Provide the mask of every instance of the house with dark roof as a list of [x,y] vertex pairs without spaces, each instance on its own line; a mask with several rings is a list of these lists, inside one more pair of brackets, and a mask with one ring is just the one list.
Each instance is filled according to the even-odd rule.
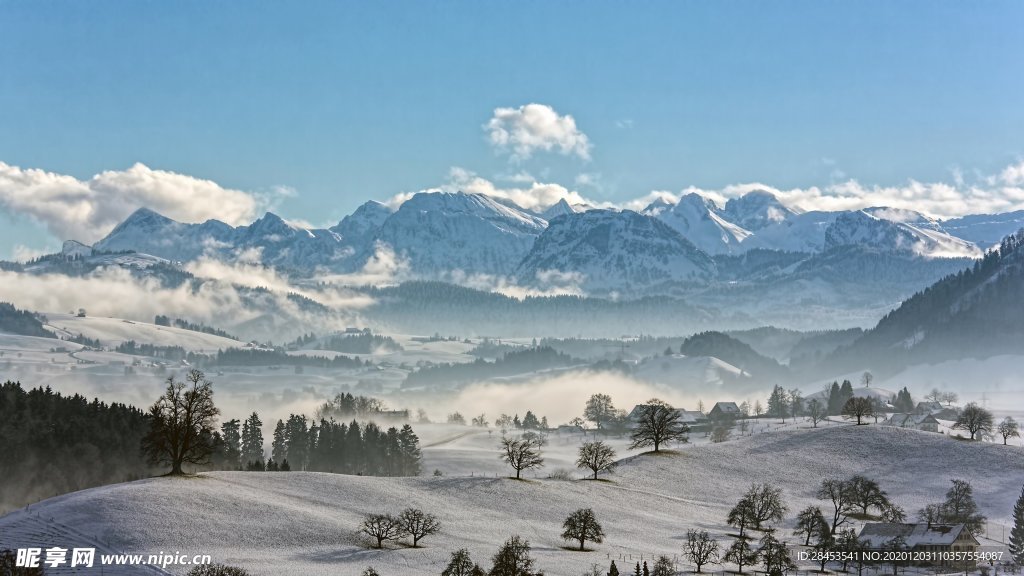
[[934,401],[919,401],[914,409],[914,414],[932,414],[942,412],[945,408],[940,402]]
[[[692,431],[697,431],[708,424],[708,416],[699,411],[690,411],[676,407],[674,410],[679,416],[679,421],[687,425]],[[644,409],[650,405],[644,404],[638,404],[628,413],[628,424],[630,428],[634,427],[639,420]]]
[[[901,549],[917,552],[931,552],[936,554],[933,560],[920,562],[924,564],[942,566],[955,566],[959,568],[972,567],[976,564],[970,559],[980,546],[979,542],[963,524],[945,525],[920,523],[916,524],[894,523],[866,523],[862,529],[859,536],[869,550],[877,551]],[[943,553],[966,553],[966,559],[947,556]]]
[[881,425],[903,428],[907,428],[937,433],[939,432],[939,421],[931,414],[895,413]]
[[742,412],[739,407],[735,402],[717,402],[708,413],[708,419],[713,421],[726,420],[724,419],[734,420],[743,416]]

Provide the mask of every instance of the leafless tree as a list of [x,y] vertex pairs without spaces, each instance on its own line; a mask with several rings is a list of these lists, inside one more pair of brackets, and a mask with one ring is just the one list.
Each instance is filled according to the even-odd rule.
[[833,503],[833,516],[830,529],[830,534],[835,535],[838,527],[846,522],[849,514],[854,510],[853,497],[849,482],[837,479],[828,478],[823,480],[816,494],[818,499],[829,500]]
[[586,442],[580,447],[576,463],[578,468],[589,468],[593,473],[593,479],[597,480],[599,471],[607,471],[613,469],[617,464],[614,450],[602,441],[596,441],[594,442]]
[[807,405],[807,413],[812,422],[812,426],[816,428],[818,423],[827,417],[827,411],[818,399],[811,399]]
[[519,439],[503,437],[501,441],[501,445],[502,453],[500,458],[511,466],[516,472],[516,479],[520,479],[522,470],[542,467],[544,462],[541,452],[538,440],[527,438]]
[[1014,418],[1007,416],[1002,420],[998,426],[998,432],[1002,437],[1004,441],[1004,445],[1006,445],[1009,437],[1020,437],[1019,426],[1018,422]]
[[718,542],[712,538],[710,534],[705,530],[691,530],[687,531],[687,536],[685,554],[696,566],[696,570],[699,574],[703,566],[709,563],[713,563],[718,561],[720,548]]
[[661,445],[673,442],[687,442],[689,429],[687,425],[681,421],[681,415],[672,406],[658,399],[652,399],[642,406],[636,428],[631,437],[632,442],[630,449],[652,446],[655,452],[659,452]]
[[186,377],[186,381],[178,381],[172,376],[168,378],[165,392],[149,410],[150,429],[142,441],[142,449],[152,464],[171,464],[171,475],[183,475],[183,464],[207,464],[214,450],[212,439],[219,410],[214,406],[212,384],[200,370],[191,370]]
[[965,406],[953,426],[954,429],[964,429],[968,431],[972,440],[991,433],[994,426],[994,418],[991,412],[976,403],[972,402]]
[[579,541],[579,550],[584,551],[585,542],[590,541],[596,543],[600,543],[603,541],[604,533],[600,524],[597,520],[592,509],[587,508],[578,510],[569,515],[563,523],[563,529],[562,538],[566,540]]
[[842,411],[843,416],[848,419],[856,419],[858,425],[863,424],[862,419],[866,417],[870,417],[874,415],[874,404],[870,398],[852,397],[844,405]]
[[375,539],[377,549],[382,548],[384,541],[394,540],[399,538],[404,535],[400,520],[388,514],[372,514],[365,517],[359,531]]
[[437,533],[440,529],[440,523],[434,515],[425,512],[419,509],[412,508],[408,508],[401,513],[397,519],[401,530],[405,534],[410,536],[413,541],[413,548],[418,547],[418,542],[424,537]]

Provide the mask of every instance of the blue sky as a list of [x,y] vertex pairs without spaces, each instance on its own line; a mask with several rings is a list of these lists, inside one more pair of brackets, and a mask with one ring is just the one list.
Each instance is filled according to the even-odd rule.
[[[909,181],[942,182],[996,174],[1024,158],[1024,33],[1024,4],[1017,2],[386,2],[0,2],[0,162],[19,169],[39,169],[85,181],[103,171],[126,171],[134,165],[212,180],[223,188],[250,193],[285,216],[320,225],[335,222],[360,203],[444,184],[456,165],[502,186],[502,176],[525,172],[540,181],[558,183],[595,201],[620,202],[658,190],[678,191],[693,186],[713,191],[744,182],[763,182],[782,189],[822,186],[850,179],[876,187],[900,187]],[[516,108],[537,102],[573,119],[591,146],[586,155],[539,150],[524,160],[492,146],[485,127],[498,107]],[[19,244],[35,249],[53,245],[64,227],[36,223],[45,217],[6,198],[0,188],[0,258]]]

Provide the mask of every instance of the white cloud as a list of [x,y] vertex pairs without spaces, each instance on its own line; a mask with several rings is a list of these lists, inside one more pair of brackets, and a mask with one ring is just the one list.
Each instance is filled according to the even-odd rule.
[[564,155],[575,155],[585,160],[590,160],[590,150],[592,146],[587,136],[577,128],[575,120],[571,115],[560,115],[551,106],[532,103],[516,108],[496,108],[492,119],[483,127],[486,132],[490,143],[499,151],[510,153],[514,160],[522,160],[530,158],[535,151],[556,151]]
[[408,258],[401,254],[397,254],[389,244],[377,240],[374,247],[374,252],[361,269],[357,272],[346,274],[331,274],[327,272],[320,273],[316,276],[318,280],[329,284],[337,284],[349,286],[373,285],[377,286],[397,284],[413,278]]
[[652,203],[658,201],[664,202],[670,204],[674,204],[678,202],[681,196],[680,194],[676,194],[668,191],[656,190],[649,193],[641,197],[627,201],[621,204],[620,207],[627,210],[631,210],[639,212]]
[[52,248],[46,248],[40,249],[34,248],[21,244],[16,244],[12,250],[13,261],[25,263],[43,255],[55,253],[56,249]]
[[[563,199],[571,205],[580,204],[605,207],[611,207],[611,203],[594,201],[586,198],[577,191],[569,189],[559,184],[538,182],[531,177],[528,181],[522,178],[516,181],[530,186],[517,186],[503,187],[466,169],[459,167],[452,167],[449,172],[448,181],[439,187],[426,189],[415,192],[405,192],[397,194],[383,203],[395,210],[416,193],[459,192],[481,194],[510,201],[527,210],[541,211],[557,203]],[[521,172],[520,176],[530,176]],[[511,181],[503,176],[502,180]]]
[[575,272],[563,272],[556,270],[537,271],[537,281],[528,286],[521,286],[515,279],[504,276],[479,273],[470,274],[458,269],[447,273],[443,279],[451,283],[478,290],[499,293],[521,300],[527,297],[552,296],[565,295],[582,296],[586,295],[581,286],[585,279],[582,274]]
[[999,174],[999,180],[1004,184],[1010,186],[1020,186],[1024,185],[1024,161],[1021,161],[1016,164],[1007,167]]
[[577,192],[558,184],[532,181],[528,187],[499,187],[493,182],[462,168],[455,167],[450,170],[449,182],[441,188],[448,190],[460,190],[467,193],[477,193],[499,198],[510,200],[523,208],[531,210],[541,210],[555,204],[564,198],[569,204],[592,203]]
[[248,223],[262,210],[270,206],[279,198],[294,195],[294,190],[278,187],[263,195],[225,188],[212,181],[167,171],[152,169],[138,162],[124,171],[106,171],[85,180],[37,169],[25,169],[0,162],[0,209],[12,214],[28,216],[43,224],[49,232],[59,239],[74,239],[89,243],[98,240],[139,207],[148,207],[178,221],[199,222],[214,218],[236,225]]
[[[913,210],[936,218],[951,218],[969,214],[996,213],[1024,209],[1024,161],[1006,168],[998,174],[978,178],[972,183],[966,182],[964,173],[958,170],[953,173],[953,182],[925,182],[910,180],[903,184],[890,186],[866,185],[852,178],[818,187],[782,189],[758,182],[731,185],[718,189],[686,188],[683,193],[695,192],[713,199],[720,204],[730,198],[738,197],[755,190],[767,190],[789,206],[806,211],[816,210],[825,211],[853,210],[882,206],[897,209]],[[654,192],[642,199],[624,203],[628,207],[636,206],[660,192]]]
[[574,182],[576,186],[585,187],[589,187],[597,189],[601,189],[602,173],[580,173],[575,177]]

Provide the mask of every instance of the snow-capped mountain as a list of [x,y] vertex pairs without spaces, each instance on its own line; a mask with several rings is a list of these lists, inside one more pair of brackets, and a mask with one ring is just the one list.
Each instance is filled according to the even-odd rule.
[[107,235],[92,247],[98,251],[134,251],[148,254],[175,261],[186,261],[196,259],[212,248],[230,246],[234,240],[235,229],[229,225],[216,220],[209,220],[201,224],[188,224],[175,221],[146,208],[140,208],[134,212]]
[[824,246],[827,229],[833,224],[840,213],[836,212],[810,211],[804,213],[793,215],[788,218],[761,228],[744,242],[743,247],[749,250],[757,248],[795,252],[804,252],[809,253],[820,252]]
[[1019,304],[1024,284],[1024,232],[1018,232],[1003,240],[998,248],[988,252],[978,264],[958,274],[947,276],[937,282],[928,290],[920,291],[884,317],[873,329],[868,331],[847,350],[837,352],[837,357],[857,361],[870,360],[878,365],[892,367],[923,361],[935,362],[968,357],[981,358],[1002,354],[1018,354],[1024,341],[1024,309]]
[[[459,192],[418,193],[395,209],[379,202],[367,202],[330,229],[307,229],[269,213],[247,226],[233,227],[214,219],[197,225],[177,222],[147,209],[137,210],[94,247],[98,253],[133,251],[176,262],[191,261],[209,255],[228,260],[244,258],[306,276],[325,270],[344,273],[360,270],[385,244],[407,265],[413,278],[455,280],[460,273],[522,278],[532,284],[538,271],[550,270],[587,275],[589,284],[608,291],[661,286],[670,292],[672,282],[750,280],[784,276],[799,268],[788,267],[809,257],[851,247],[918,258],[977,257],[982,253],[974,243],[951,234],[949,228],[983,236],[1014,225],[1021,213],[942,222],[913,211],[879,207],[847,212],[801,212],[785,205],[769,192],[756,191],[729,201],[724,208],[700,194],[688,194],[675,203],[659,199],[641,213],[595,209],[562,200],[538,213],[518,207],[509,200]],[[765,255],[725,263],[721,258],[747,255],[753,248],[797,253],[781,260]],[[729,270],[728,279],[715,277],[712,257]],[[544,233],[549,223],[561,223],[549,234]],[[832,258],[830,266],[842,266]]]
[[852,245],[867,246],[897,252],[906,252],[925,257],[978,257],[982,252],[973,244],[945,232],[937,222],[917,213],[904,210],[896,211],[889,209],[873,208],[865,210],[841,213],[826,230],[823,249],[828,250],[835,247]]
[[290,269],[307,270],[323,267],[342,270],[352,254],[352,248],[344,243],[340,235],[329,230],[303,228],[287,222],[278,216],[269,212],[248,226],[233,227],[217,220],[210,220],[201,224],[190,224],[178,222],[143,207],[131,215],[107,236],[93,246],[94,250],[106,252],[133,251],[175,261],[192,261],[207,254],[230,259],[243,255],[248,258],[256,257],[264,264]]
[[581,204],[571,205],[563,198],[555,204],[537,214],[547,222],[561,215],[572,214],[583,212],[593,208],[589,206]]
[[740,244],[751,235],[750,231],[728,221],[720,215],[718,207],[715,202],[696,193],[691,193],[682,197],[678,203],[669,207],[661,206],[647,207],[652,214],[705,252],[712,255],[734,253],[740,250]]
[[942,221],[942,227],[952,235],[975,244],[985,250],[999,244],[1003,238],[1014,233],[1024,227],[1024,210],[1018,211],[1000,214],[987,214],[973,215]]
[[345,243],[349,245],[363,247],[369,245],[385,221],[393,212],[391,208],[379,202],[371,200],[361,205],[350,215],[345,216],[338,225],[334,226],[330,230],[340,235]]
[[773,194],[767,191],[756,190],[739,197],[728,200],[720,215],[735,225],[747,230],[754,232],[785,221],[798,214],[799,212],[785,205]]
[[438,192],[416,194],[385,220],[373,240],[387,244],[401,257],[407,259],[413,272],[425,276],[432,276],[456,270],[466,272],[504,275],[515,269],[516,264],[529,252],[535,240],[545,229],[547,222],[539,217],[510,207],[482,194],[475,194]]
[[662,285],[707,283],[715,276],[715,265],[708,255],[660,220],[631,211],[591,210],[583,213],[562,216],[554,219],[519,265],[516,275],[523,284],[536,284],[552,272],[573,276],[588,292],[605,293],[622,290],[636,293]]

